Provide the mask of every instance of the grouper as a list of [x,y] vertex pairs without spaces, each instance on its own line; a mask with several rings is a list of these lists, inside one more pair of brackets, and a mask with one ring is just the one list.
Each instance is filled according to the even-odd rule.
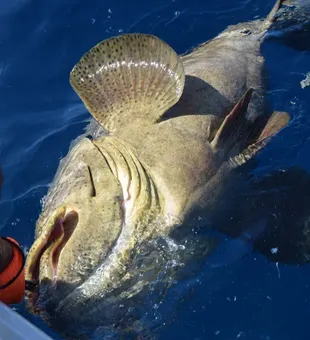
[[[261,46],[283,1],[278,1],[267,18],[229,27],[215,38],[199,46],[187,55],[180,56],[165,42],[154,36],[146,34],[125,34],[102,41],[88,51],[73,68],[70,74],[70,83],[96,122],[89,135],[80,137],[61,162],[52,184],[44,200],[43,208],[36,225],[35,240],[28,253],[25,271],[28,291],[26,300],[29,310],[38,314],[53,327],[69,338],[85,338],[100,328],[127,328],[124,315],[144,304],[143,300],[162,268],[172,259],[166,250],[180,251],[182,264],[186,263],[196,256],[208,256],[218,244],[204,234],[204,230],[212,227],[212,216],[221,213],[221,207],[229,191],[237,189],[234,183],[234,173],[257,154],[291,120],[287,113],[270,110],[265,99],[266,85],[264,74],[264,59],[261,53]],[[168,282],[167,276],[176,274],[173,270],[167,272],[163,282]],[[184,240],[181,248],[177,240]]]

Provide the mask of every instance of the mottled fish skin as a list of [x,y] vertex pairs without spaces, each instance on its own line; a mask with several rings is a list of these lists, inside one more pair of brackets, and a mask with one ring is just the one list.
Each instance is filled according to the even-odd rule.
[[[208,236],[202,241],[195,229],[208,226],[212,215],[219,212],[229,192],[236,189],[234,170],[255,156],[290,120],[288,113],[268,110],[265,100],[264,60],[259,51],[267,31],[272,22],[270,16],[265,20],[258,20],[229,27],[217,37],[201,45],[187,55],[180,57],[164,42],[154,36],[143,34],[128,34],[108,39],[95,46],[81,58],[70,74],[70,83],[98,124],[93,123],[87,132],[91,137],[81,136],[61,163],[47,196],[36,229],[36,240],[29,251],[25,271],[27,281],[36,282],[40,290],[28,295],[27,302],[29,309],[36,311],[55,328],[72,337],[82,336],[84,327],[91,331],[102,324],[124,330],[129,317],[137,318],[150,285],[160,277],[166,263],[186,263],[196,256],[200,261],[213,251],[217,241]],[[178,275],[178,265],[170,268],[160,281],[165,291]],[[161,238],[169,240],[168,252],[161,259],[162,247],[152,248],[152,243]],[[176,240],[187,241],[184,252]],[[279,0],[271,13],[275,13],[281,3]]]

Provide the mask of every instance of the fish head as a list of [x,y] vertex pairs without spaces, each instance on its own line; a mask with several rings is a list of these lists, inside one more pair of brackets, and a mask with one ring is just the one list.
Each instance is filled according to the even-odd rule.
[[[204,256],[214,248],[214,241],[207,238],[203,240],[186,240],[186,246],[160,234],[160,230],[164,223],[157,215],[161,212],[154,186],[143,174],[143,168],[139,169],[139,177],[134,172],[134,167],[140,167],[136,160],[130,168],[130,185],[126,180],[126,172],[121,169],[132,162],[123,150],[122,155],[128,159],[122,163],[116,152],[108,142],[109,137],[96,140],[82,139],[71,149],[60,165],[52,185],[45,199],[42,212],[37,222],[35,241],[28,253],[25,271],[27,285],[35,288],[26,291],[26,305],[29,311],[38,315],[48,324],[65,338],[80,338],[84,332],[94,335],[98,331],[106,336],[114,331],[118,334],[127,334],[145,327],[137,322],[146,310],[147,302],[152,305],[163,296],[157,292],[173,284],[176,272],[184,266],[185,259],[199,258]],[[113,160],[108,158],[113,154]],[[136,320],[133,326],[131,320]]]
[[[52,287],[54,294],[58,292],[57,288],[59,282],[65,282],[67,286],[72,291],[88,278],[96,267],[106,258],[120,232],[124,221],[122,200],[123,196],[121,186],[113,174],[107,162],[91,140],[84,138],[77,143],[61,163],[53,184],[46,197],[42,212],[37,222],[35,240],[28,254],[26,266],[26,280],[40,286]],[[44,289],[40,290],[39,294],[34,294],[37,298],[44,295]],[[51,296],[54,300],[63,298],[61,293],[58,298]],[[50,289],[44,298],[50,298]],[[34,295],[30,303],[35,304]]]

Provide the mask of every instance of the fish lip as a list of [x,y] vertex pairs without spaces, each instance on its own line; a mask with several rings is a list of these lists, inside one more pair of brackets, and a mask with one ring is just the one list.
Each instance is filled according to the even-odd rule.
[[60,255],[62,251],[71,237],[77,227],[78,223],[78,214],[75,210],[71,210],[65,214],[64,218],[59,221],[61,230],[61,234],[59,237],[55,238],[54,243],[51,247],[49,257],[49,266],[52,272],[53,278],[52,282],[54,286],[56,284],[58,264]]
[[[26,307],[35,314],[38,313],[37,303],[40,295],[40,286],[41,282],[40,275],[40,264],[42,257],[47,251],[49,252],[47,265],[48,269],[49,277],[44,279],[44,281],[48,280],[48,285],[56,287],[57,270],[60,254],[72,235],[78,224],[78,214],[74,209],[60,208],[54,212],[52,216],[46,224],[51,224],[48,231],[42,234],[34,243],[29,252],[28,257],[31,253],[31,256],[26,263],[25,272],[25,293]],[[68,229],[67,221],[71,222],[69,227]]]

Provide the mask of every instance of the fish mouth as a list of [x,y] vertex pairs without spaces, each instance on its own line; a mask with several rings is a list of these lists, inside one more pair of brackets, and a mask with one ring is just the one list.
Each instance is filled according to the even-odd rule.
[[40,276],[40,267],[44,266],[47,268],[46,272],[47,274],[43,281],[48,280],[53,287],[56,284],[59,259],[62,251],[71,237],[78,224],[79,216],[75,210],[62,207],[55,211],[47,223],[47,227],[40,237],[36,241],[31,248],[28,254],[25,269],[26,290],[29,292],[27,297],[32,306],[34,306],[39,294],[39,284],[42,278]]

